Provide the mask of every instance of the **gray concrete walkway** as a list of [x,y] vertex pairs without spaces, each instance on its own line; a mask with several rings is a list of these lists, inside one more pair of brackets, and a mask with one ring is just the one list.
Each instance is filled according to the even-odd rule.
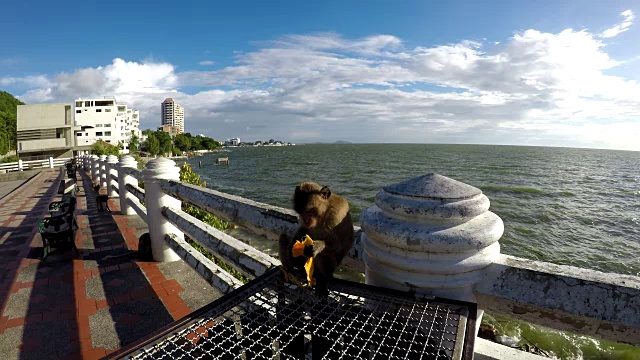
[[4,198],[6,195],[10,193],[23,184],[29,180],[16,180],[12,181],[0,182],[0,199]]

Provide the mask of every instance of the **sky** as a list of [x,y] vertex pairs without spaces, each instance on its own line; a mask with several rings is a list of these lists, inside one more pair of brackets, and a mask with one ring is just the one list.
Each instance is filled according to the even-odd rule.
[[243,142],[274,139],[299,143],[340,140],[361,143],[459,143],[581,147],[640,150],[640,28],[637,23],[640,3],[633,1],[331,1],[117,1],[50,2],[25,0],[3,3],[0,30],[0,90],[8,91],[27,103],[71,102],[80,97],[112,96],[141,112],[141,128],[157,128],[160,124],[160,102],[170,96],[185,108],[185,131],[222,140],[238,136]]

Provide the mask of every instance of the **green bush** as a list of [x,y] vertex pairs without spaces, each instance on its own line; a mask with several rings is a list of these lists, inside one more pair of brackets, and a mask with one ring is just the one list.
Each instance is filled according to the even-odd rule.
[[18,156],[8,156],[0,160],[1,163],[7,163],[18,162],[19,159]]
[[92,145],[91,146],[91,154],[99,156],[102,155],[112,155],[119,156],[120,154],[118,147],[108,143],[102,140],[99,140]]

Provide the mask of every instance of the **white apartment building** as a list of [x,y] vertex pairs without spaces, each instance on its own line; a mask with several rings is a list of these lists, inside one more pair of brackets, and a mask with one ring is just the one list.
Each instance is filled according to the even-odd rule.
[[161,121],[163,126],[166,125],[176,127],[178,130],[178,134],[184,133],[184,111],[183,107],[178,104],[171,98],[166,98],[161,105]]
[[121,141],[125,147],[123,153],[128,153],[128,145],[132,132],[139,137],[141,137],[141,132],[139,128],[139,124],[140,118],[138,110],[128,108],[126,104],[117,102],[115,98],[102,98],[76,99],[74,108],[75,116],[75,125],[82,130],[76,131],[76,136],[77,146],[83,146],[90,145],[99,140],[103,140],[114,145]]

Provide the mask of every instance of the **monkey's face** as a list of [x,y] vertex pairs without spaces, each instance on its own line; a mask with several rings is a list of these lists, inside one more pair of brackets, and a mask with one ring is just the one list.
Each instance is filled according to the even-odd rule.
[[306,209],[301,213],[300,214],[300,219],[301,225],[308,229],[314,228],[318,223],[319,215],[319,211],[317,207],[312,207],[308,209]]
[[328,207],[328,200],[331,195],[330,190],[326,187],[321,187],[314,183],[304,183],[299,186],[296,189],[293,200],[294,209],[299,215],[301,225],[308,229],[314,228],[322,219]]

